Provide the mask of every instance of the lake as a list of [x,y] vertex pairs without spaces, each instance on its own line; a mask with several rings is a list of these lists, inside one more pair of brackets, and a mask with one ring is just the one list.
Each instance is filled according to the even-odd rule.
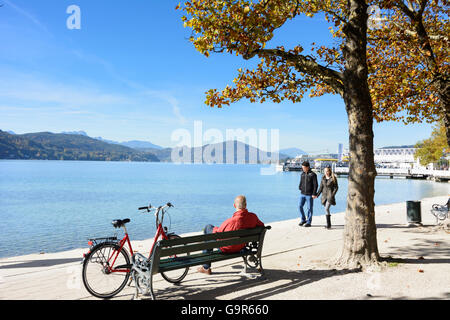
[[[218,225],[234,213],[233,202],[236,195],[243,194],[247,197],[249,211],[256,212],[263,223],[298,218],[299,172],[280,172],[273,175],[260,175],[263,165],[191,164],[119,162],[38,161],[0,160],[0,216],[2,220],[0,236],[0,258],[40,252],[55,252],[88,246],[86,238],[123,234],[114,230],[111,224],[112,219],[130,218],[131,222],[127,225],[132,241],[153,238],[155,230],[155,220],[153,215],[139,212],[136,208],[150,204],[157,206],[170,202],[174,204],[167,221],[170,230],[179,234],[201,230],[207,223]],[[377,178],[376,183],[375,205],[386,204],[450,194],[450,184],[421,180]],[[347,178],[339,178],[339,190],[336,196],[337,204],[331,212],[346,211]],[[326,213],[317,199],[314,204],[314,216]]]

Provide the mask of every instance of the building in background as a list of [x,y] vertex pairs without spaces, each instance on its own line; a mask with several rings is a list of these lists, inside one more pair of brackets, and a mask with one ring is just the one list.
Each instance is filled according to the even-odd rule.
[[338,160],[340,163],[343,159],[343,151],[344,153],[343,145],[341,142],[338,146]]
[[414,156],[416,149],[414,146],[396,146],[394,147],[385,147],[374,150],[374,158],[375,162],[378,167],[393,168],[417,168],[422,167],[419,162],[419,160],[414,158]]
[[[377,168],[384,168],[429,169],[433,169],[433,163],[425,167],[420,164],[419,159],[415,159],[414,156],[417,149],[413,146],[390,146],[388,147],[379,148],[374,150],[374,160]],[[301,163],[304,161],[309,161],[312,168],[319,170],[322,170],[328,166],[334,169],[336,167],[349,167],[349,150],[339,143],[337,153],[326,153],[301,155],[287,161],[285,169],[288,171],[289,167],[294,169],[301,170]]]

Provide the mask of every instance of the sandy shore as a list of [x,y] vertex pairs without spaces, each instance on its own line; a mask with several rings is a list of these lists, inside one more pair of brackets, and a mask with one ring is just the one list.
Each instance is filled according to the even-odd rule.
[[[429,213],[432,203],[445,204],[448,196],[421,199],[423,227],[408,227],[406,219],[406,202],[376,206],[376,220],[378,228],[378,243],[380,254],[384,257],[390,256],[396,260],[380,270],[370,270],[362,272],[336,271],[327,263],[339,255],[342,245],[344,212],[332,215],[333,230],[324,230],[325,216],[314,217],[312,228],[298,227],[299,219],[270,223],[272,229],[266,233],[263,255],[263,264],[267,277],[265,281],[245,278],[240,274],[243,269],[242,259],[224,261],[213,265],[213,274],[209,276],[197,273],[193,267],[181,286],[174,286],[164,281],[159,275],[155,276],[155,292],[158,299],[253,299],[293,300],[298,299],[450,299],[450,233],[435,227],[435,218]],[[0,259],[0,299],[23,300],[61,300],[94,299],[84,288],[81,277],[81,258],[86,248],[57,253],[37,254]],[[148,252],[151,240],[133,242],[133,247],[143,253]],[[126,287],[115,299],[132,299],[134,292],[134,287]]]

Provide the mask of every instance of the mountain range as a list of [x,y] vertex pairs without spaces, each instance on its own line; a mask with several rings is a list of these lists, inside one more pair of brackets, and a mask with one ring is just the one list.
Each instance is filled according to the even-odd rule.
[[[140,149],[144,151],[149,149],[156,149],[161,150],[166,149],[166,151],[171,148],[164,148],[160,146],[147,141],[143,141],[135,140],[124,142],[119,142],[105,139],[101,137],[96,137],[93,139],[97,139],[108,143],[124,145],[125,146],[136,149]],[[280,156],[289,157],[293,158],[299,155],[304,155],[308,153],[298,148],[287,148],[285,149],[280,149],[279,152]],[[88,136],[85,131],[73,131],[69,132],[61,132],[67,134],[78,134]],[[162,151],[161,154],[164,154],[168,152]],[[151,150],[149,151],[155,151]]]
[[140,151],[124,146],[108,143],[82,135],[76,134],[56,134],[48,132],[21,134],[11,134],[0,130],[0,159],[27,159],[50,160],[84,160],[107,161],[160,161],[154,154]]
[[[133,140],[131,141],[119,142],[102,138],[103,137],[94,137],[94,139],[113,144],[117,144],[125,146],[136,149],[143,149],[148,148],[159,149],[159,150],[164,148],[162,147],[154,144],[150,142],[144,141]],[[84,131],[71,131],[67,132],[60,132],[63,134],[68,134],[79,135],[88,136],[88,134]]]
[[[238,141],[230,141],[193,148],[166,148],[144,141],[130,141],[121,143],[100,138],[91,138],[83,131],[56,133],[47,132],[20,134],[0,130],[0,159],[26,159],[49,160],[80,160],[103,161],[134,161],[169,162],[173,160],[179,162],[235,163],[268,163],[272,161],[271,154],[249,145]],[[288,154],[279,153],[279,159],[284,159],[290,157]]]

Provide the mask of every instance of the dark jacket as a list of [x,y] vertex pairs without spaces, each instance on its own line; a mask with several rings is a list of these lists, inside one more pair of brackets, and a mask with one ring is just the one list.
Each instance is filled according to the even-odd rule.
[[318,196],[322,195],[321,201],[324,206],[327,200],[331,205],[336,205],[335,196],[338,190],[338,182],[333,180],[332,178],[326,179],[326,176],[324,175],[321,182],[317,195]]
[[302,171],[299,187],[299,189],[303,195],[316,195],[318,187],[317,176],[313,171],[309,170],[307,173],[303,172]]

